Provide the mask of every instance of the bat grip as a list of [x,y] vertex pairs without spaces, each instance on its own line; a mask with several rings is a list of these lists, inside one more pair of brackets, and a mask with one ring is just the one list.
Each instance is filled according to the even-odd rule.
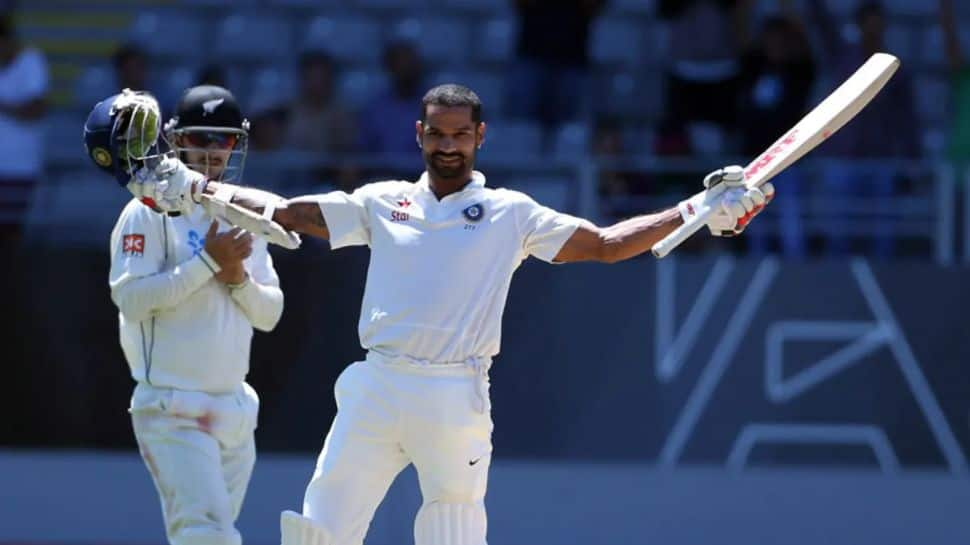
[[713,207],[706,207],[688,221],[684,223],[654,245],[651,250],[653,255],[657,258],[663,258],[704,226],[709,218],[717,208]]

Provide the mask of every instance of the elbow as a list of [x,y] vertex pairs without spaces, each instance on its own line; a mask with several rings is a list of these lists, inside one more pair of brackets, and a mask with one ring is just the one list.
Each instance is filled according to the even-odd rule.
[[605,231],[601,230],[598,242],[598,246],[594,260],[601,263],[608,264],[614,264],[622,260],[623,258],[619,250],[620,244],[615,240]]
[[288,200],[283,204],[277,207],[275,211],[272,219],[285,229],[289,231],[298,231],[297,226],[296,216],[292,207],[292,202]]
[[253,328],[259,331],[267,333],[272,332],[278,324],[282,313],[280,312],[272,316],[266,317],[253,323]]
[[261,332],[268,333],[272,332],[275,328],[278,322],[278,318],[276,321],[272,321],[258,322],[253,324],[253,328]]

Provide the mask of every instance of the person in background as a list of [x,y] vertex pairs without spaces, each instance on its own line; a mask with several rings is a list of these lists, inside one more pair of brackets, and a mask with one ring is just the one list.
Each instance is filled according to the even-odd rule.
[[512,117],[536,120],[548,127],[561,123],[583,119],[589,112],[589,40],[592,23],[605,5],[605,0],[516,0],[515,5],[519,20],[519,30],[515,61],[511,67],[506,85],[506,113]]
[[361,112],[361,149],[367,153],[394,154],[405,154],[412,155],[416,145],[412,136],[404,129],[413,126],[416,116],[414,105],[420,102],[423,93],[424,69],[421,59],[415,44],[407,39],[395,39],[386,43],[383,54],[383,67],[389,79],[389,87],[375,97]]
[[42,120],[47,112],[47,96],[49,88],[49,77],[47,61],[38,49],[22,44],[17,36],[11,15],[0,16],[0,142],[4,142],[0,149],[0,243],[18,245],[24,219],[31,202],[36,185],[43,175],[44,163]]
[[[357,129],[352,113],[336,99],[334,91],[335,68],[332,59],[324,51],[305,51],[299,58],[299,86],[298,95],[286,114],[287,122],[284,139],[287,144],[298,150],[312,152],[315,156],[331,159],[336,156],[353,152],[356,147]],[[342,181],[355,178],[355,169],[345,165],[329,165],[322,168],[311,168],[311,177],[316,181],[324,181],[342,185]]]
[[746,29],[750,0],[659,0],[657,4],[658,17],[670,22],[670,56],[665,75],[665,82],[667,102],[657,135],[658,153],[669,155],[680,155],[694,153],[694,147],[691,136],[691,126],[697,124],[724,134],[733,132],[735,122],[736,90],[739,67],[738,59]]
[[[22,44],[17,38],[11,16],[0,16],[0,140],[3,144],[0,148],[0,250],[9,264],[0,275],[4,285],[22,287],[25,281],[34,281],[31,270],[19,266],[28,249],[21,241],[24,220],[33,199],[35,187],[43,175],[44,165],[42,121],[46,113],[49,79],[46,59],[39,50]],[[37,389],[50,386],[37,377],[47,373],[39,373],[27,347],[21,340],[24,334],[24,315],[8,311],[0,321],[0,328],[9,334],[8,338],[17,342],[6,343],[3,358],[9,384],[18,384],[17,388],[9,388],[0,402],[0,412],[12,415],[31,406],[31,399]],[[5,301],[14,308],[29,308],[29,290],[15,288],[8,291]],[[21,426],[16,418],[9,418],[9,426],[0,425],[0,435],[6,438],[29,437],[30,431]]]
[[603,118],[596,121],[592,142],[592,150],[594,157],[603,162],[600,172],[599,187],[604,217],[613,219],[629,217],[638,213],[645,208],[644,201],[656,188],[651,186],[649,176],[635,170],[624,169],[621,164],[614,163],[630,153],[626,146],[624,128],[618,119]]
[[149,80],[149,59],[144,49],[139,45],[133,42],[123,44],[116,49],[112,55],[112,64],[115,75],[115,88],[117,92],[123,89],[142,90],[151,92],[157,99],[162,110],[163,117],[170,114],[176,98],[169,92],[161,88],[155,88]]
[[[919,155],[920,124],[916,115],[911,79],[904,64],[874,99],[849,123],[819,148],[819,152],[840,159],[865,160],[865,164],[835,163],[823,173],[826,191],[863,200],[876,215],[875,232],[870,253],[882,258],[890,257],[894,251],[894,244],[891,198],[897,193],[898,166],[884,159],[916,159]],[[843,82],[874,53],[885,51],[885,11],[878,1],[866,1],[858,5],[854,12],[854,21],[859,37],[857,41],[846,41],[822,0],[809,0],[809,7],[817,29],[822,35],[820,40],[828,65],[834,67],[833,81]],[[831,255],[845,255],[853,250],[843,215],[834,214],[826,222],[826,252]]]
[[[815,81],[816,67],[804,29],[798,21],[790,2],[785,2],[787,10],[784,14],[772,15],[762,22],[760,34],[745,49],[740,62],[738,105],[740,148],[742,156],[753,159],[767,149],[801,119],[811,107],[810,101]],[[796,165],[781,173],[779,180],[786,189],[777,200],[775,211],[780,221],[780,251],[788,257],[804,257],[806,243],[802,225],[800,198],[803,176]],[[767,248],[767,234],[764,223],[749,231],[750,250],[761,255]]]

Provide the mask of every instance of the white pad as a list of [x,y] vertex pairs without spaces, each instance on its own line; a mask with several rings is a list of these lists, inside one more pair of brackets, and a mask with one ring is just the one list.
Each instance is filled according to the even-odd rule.
[[487,521],[484,504],[471,504],[432,502],[422,506],[416,518],[414,531],[416,545],[487,545],[486,540]]
[[331,535],[327,530],[316,525],[312,520],[292,511],[284,511],[281,515],[281,545],[336,545]]

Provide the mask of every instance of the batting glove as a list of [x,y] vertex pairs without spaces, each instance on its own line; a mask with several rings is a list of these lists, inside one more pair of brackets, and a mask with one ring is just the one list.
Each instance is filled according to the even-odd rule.
[[741,233],[750,222],[774,197],[774,188],[772,184],[766,183],[759,187],[747,187],[744,183],[744,171],[741,166],[733,165],[709,173],[704,179],[705,190],[678,204],[678,208],[685,222],[703,205],[713,206],[715,211],[708,221],[707,226],[713,236],[735,236]]
[[197,201],[193,194],[193,187],[198,194],[204,185],[205,176],[190,169],[175,156],[167,156],[154,167],[144,167],[137,172],[126,186],[133,195],[151,208],[163,212],[179,212],[187,214],[191,213]]

